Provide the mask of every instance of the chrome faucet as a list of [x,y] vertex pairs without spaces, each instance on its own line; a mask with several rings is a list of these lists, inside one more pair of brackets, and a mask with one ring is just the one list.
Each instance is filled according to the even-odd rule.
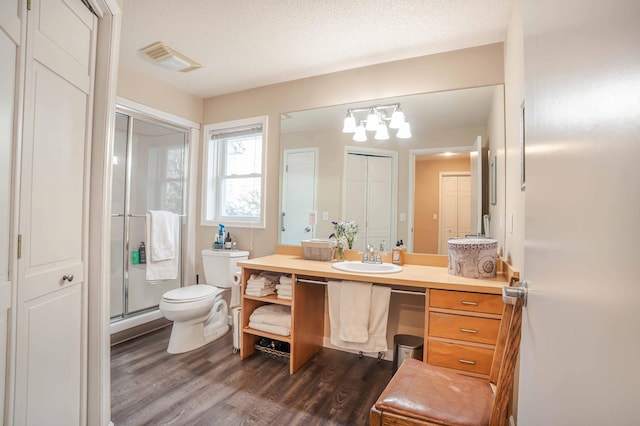
[[374,246],[370,244],[367,244],[366,250],[364,251],[362,263],[382,263],[380,254],[378,251],[377,256]]

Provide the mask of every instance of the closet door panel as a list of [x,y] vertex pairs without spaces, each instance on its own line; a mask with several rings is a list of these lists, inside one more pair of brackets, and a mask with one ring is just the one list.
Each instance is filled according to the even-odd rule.
[[81,425],[86,423],[87,379],[87,297],[85,278],[87,256],[89,156],[93,98],[92,87],[96,19],[79,0],[32,0],[32,9],[27,14],[24,109],[20,187],[19,231],[22,236],[22,250],[18,265],[14,425]]

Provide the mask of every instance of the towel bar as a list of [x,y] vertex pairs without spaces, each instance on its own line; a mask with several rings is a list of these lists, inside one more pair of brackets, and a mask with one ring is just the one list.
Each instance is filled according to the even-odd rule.
[[[391,292],[394,293],[401,294],[418,295],[425,296],[424,292],[417,291],[413,291],[401,290],[391,288]],[[296,281],[298,282],[314,284],[327,285],[327,282],[323,281],[304,279],[297,279]],[[378,285],[380,284],[376,284],[374,285]]]
[[[146,214],[129,214],[125,216],[132,217],[146,217]],[[122,214],[112,214],[111,217],[123,217],[126,215]],[[187,215],[177,215],[180,217],[187,217]]]

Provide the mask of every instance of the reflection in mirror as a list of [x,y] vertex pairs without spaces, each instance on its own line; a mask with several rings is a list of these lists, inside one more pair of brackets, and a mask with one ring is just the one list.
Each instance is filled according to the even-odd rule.
[[[377,248],[384,239],[388,249],[401,239],[411,252],[446,255],[446,241],[449,236],[483,233],[497,239],[501,248],[504,240],[504,104],[503,85],[389,98],[281,114],[281,164],[280,225],[279,240],[281,244],[299,245],[301,239],[326,238],[333,232],[331,221],[356,219],[361,229],[354,248],[361,249],[369,242]],[[389,139],[381,141],[374,138],[375,132],[365,132],[366,142],[354,141],[354,133],[343,133],[343,127],[348,111],[365,110],[354,118],[366,125],[367,111],[373,106],[399,104],[411,126],[411,138],[398,138],[395,131],[389,130]],[[454,216],[448,213],[452,210],[449,193],[444,194],[442,178],[449,188],[455,180],[457,202],[466,207]],[[489,201],[489,157],[493,161],[495,200]],[[429,186],[422,180],[427,175],[431,176]],[[447,227],[455,220],[460,226]],[[448,152],[457,154],[449,157],[442,155]]]

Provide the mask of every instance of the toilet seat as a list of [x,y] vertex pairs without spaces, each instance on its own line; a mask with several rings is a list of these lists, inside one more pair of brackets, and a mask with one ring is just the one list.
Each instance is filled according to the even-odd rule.
[[198,301],[209,298],[214,298],[225,290],[218,287],[207,285],[191,285],[174,289],[167,292],[163,295],[163,301],[169,303],[185,303]]

